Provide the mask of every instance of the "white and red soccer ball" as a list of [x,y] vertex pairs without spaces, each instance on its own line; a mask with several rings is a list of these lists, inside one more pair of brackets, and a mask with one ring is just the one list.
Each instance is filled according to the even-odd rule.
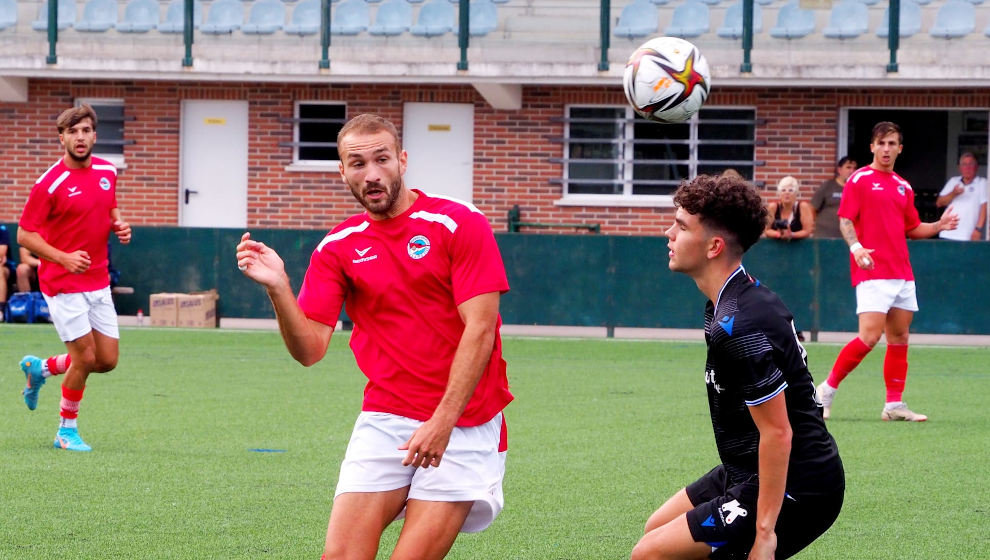
[[708,96],[710,88],[710,73],[708,62],[696,46],[685,40],[674,37],[659,37],[647,41],[633,52],[626,66],[623,78],[623,84],[626,97],[637,113],[649,120],[664,123],[678,123],[688,120],[701,108]]

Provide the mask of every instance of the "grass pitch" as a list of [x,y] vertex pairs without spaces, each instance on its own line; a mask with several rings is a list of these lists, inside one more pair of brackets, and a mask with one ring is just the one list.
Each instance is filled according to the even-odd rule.
[[[80,432],[95,451],[86,455],[52,450],[58,415],[58,377],[42,389],[38,410],[28,412],[19,394],[25,380],[16,364],[25,352],[45,356],[64,350],[51,327],[44,325],[0,326],[0,451],[3,455],[0,494],[0,559],[317,559],[320,555],[338,467],[358,409],[364,383],[343,336],[338,335],[324,361],[306,370],[289,358],[277,333],[205,330],[123,329],[119,367],[110,374],[92,376],[80,412]],[[648,515],[667,497],[717,464],[703,384],[704,343],[506,338],[505,350],[515,402],[508,408],[509,448],[505,511],[486,532],[459,537],[450,559],[590,560],[627,558]],[[987,480],[990,378],[988,348],[942,348],[914,346],[906,401],[933,419],[921,425],[879,421],[883,399],[882,350],[873,352],[841,387],[829,425],[838,442],[847,472],[846,504],[834,527],[798,557],[823,560],[983,558],[990,543]],[[820,382],[839,350],[836,345],[808,344],[814,378]],[[386,558],[399,531],[396,523],[384,534],[381,558]]]

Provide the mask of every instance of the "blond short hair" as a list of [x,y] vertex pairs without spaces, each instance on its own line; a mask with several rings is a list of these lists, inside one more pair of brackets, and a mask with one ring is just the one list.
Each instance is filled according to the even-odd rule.
[[800,182],[794,177],[789,175],[782,178],[778,183],[777,188],[777,193],[781,192],[785,188],[790,188],[797,192],[800,188]]

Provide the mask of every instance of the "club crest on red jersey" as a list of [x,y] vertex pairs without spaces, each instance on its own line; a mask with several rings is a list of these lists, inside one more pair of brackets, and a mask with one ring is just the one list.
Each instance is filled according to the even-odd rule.
[[407,250],[408,254],[412,259],[417,260],[421,259],[427,255],[430,249],[430,241],[424,235],[417,235],[412,237],[407,244]]
[[102,177],[99,181],[99,185],[102,189],[106,191],[110,189],[110,185],[111,186],[109,181],[106,177]]

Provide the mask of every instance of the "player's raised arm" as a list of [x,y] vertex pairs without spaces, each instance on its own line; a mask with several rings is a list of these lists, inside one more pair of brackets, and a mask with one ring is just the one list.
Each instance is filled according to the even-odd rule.
[[307,367],[319,361],[325,354],[333,332],[333,327],[307,318],[298,303],[294,294],[282,260],[276,252],[265,244],[251,239],[249,232],[245,232],[237,246],[236,256],[238,267],[244,275],[265,287],[274,309],[281,335],[290,354],[295,360]]

